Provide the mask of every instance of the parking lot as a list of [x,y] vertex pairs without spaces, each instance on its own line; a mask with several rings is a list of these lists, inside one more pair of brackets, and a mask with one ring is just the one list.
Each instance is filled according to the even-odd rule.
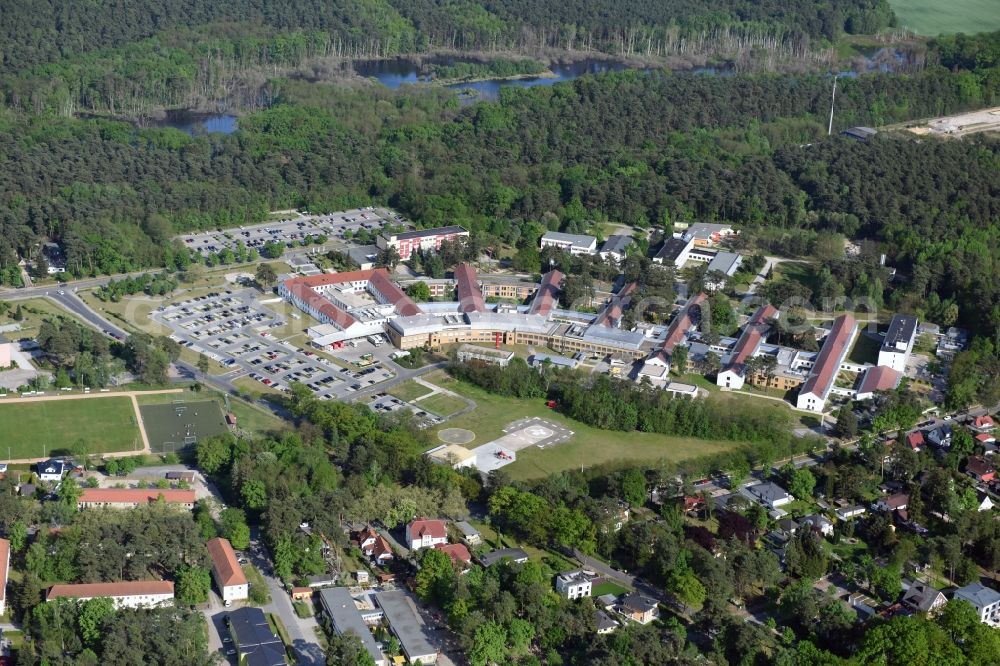
[[307,215],[299,213],[289,213],[285,219],[236,229],[216,230],[180,236],[180,240],[189,248],[205,256],[227,249],[235,250],[241,241],[246,247],[259,251],[268,243],[276,242],[284,244],[286,248],[302,247],[329,241],[345,241],[363,230],[375,234],[386,224],[409,227],[406,221],[396,213],[382,209],[368,208],[321,215]]
[[287,326],[284,316],[276,313],[257,300],[257,292],[251,289],[236,291],[222,291],[196,297],[163,307],[152,313],[152,319],[172,329],[171,337],[182,345],[218,361],[230,371],[222,376],[230,382],[247,375],[265,387],[285,392],[291,382],[300,382],[310,388],[321,400],[343,398],[358,390],[390,379],[396,375],[387,367],[385,359],[376,357],[374,351],[385,352],[365,341],[338,351],[337,356],[341,363],[291,342],[275,337],[277,330]]

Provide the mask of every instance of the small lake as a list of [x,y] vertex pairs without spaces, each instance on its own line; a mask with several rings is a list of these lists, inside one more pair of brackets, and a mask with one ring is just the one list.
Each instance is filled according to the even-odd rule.
[[[549,68],[555,76],[547,77],[530,77],[515,79],[501,79],[455,83],[446,86],[451,89],[471,92],[467,99],[471,101],[496,99],[502,87],[519,87],[526,88],[552,85],[560,82],[572,80],[584,75],[638,69],[618,61],[598,59],[585,59],[565,64],[553,64]],[[361,76],[375,79],[381,84],[391,89],[397,89],[402,86],[428,82],[432,81],[428,76],[421,74],[419,65],[407,59],[378,60],[356,61],[353,65],[354,71]],[[730,70],[707,67],[692,71],[708,74],[724,74]],[[457,60],[453,58],[438,58],[425,61],[430,64],[453,64]],[[639,67],[638,71],[654,71]]]
[[165,118],[148,120],[142,124],[146,126],[162,128],[169,127],[176,129],[191,135],[209,133],[231,134],[237,130],[237,116],[229,114],[205,114],[181,111],[169,111]]

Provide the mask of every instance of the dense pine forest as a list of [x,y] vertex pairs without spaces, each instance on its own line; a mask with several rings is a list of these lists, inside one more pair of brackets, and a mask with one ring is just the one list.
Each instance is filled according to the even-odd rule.
[[[139,129],[122,122],[71,119],[13,109],[0,112],[0,267],[8,270],[46,237],[64,243],[72,273],[83,275],[175,264],[178,252],[167,240],[178,231],[258,221],[271,209],[301,206],[322,211],[380,202],[398,208],[424,225],[461,224],[515,248],[530,248],[546,227],[580,232],[601,219],[646,226],[681,220],[730,220],[750,229],[781,229],[809,234],[827,231],[876,242],[902,270],[917,277],[902,297],[918,302],[932,292],[959,303],[962,320],[975,328],[990,327],[981,304],[995,301],[1000,283],[996,278],[997,234],[987,222],[1000,214],[1000,143],[986,138],[950,142],[906,140],[888,135],[866,143],[825,136],[831,78],[818,75],[750,75],[732,76],[628,72],[581,79],[552,87],[504,90],[500,100],[461,107],[452,92],[436,89],[404,94],[369,86],[351,87],[282,80],[273,107],[243,117],[235,135],[189,136],[173,129]],[[944,39],[933,46],[943,64],[912,75],[873,74],[840,81],[834,128],[887,123],[998,103],[1000,92],[995,36]]]

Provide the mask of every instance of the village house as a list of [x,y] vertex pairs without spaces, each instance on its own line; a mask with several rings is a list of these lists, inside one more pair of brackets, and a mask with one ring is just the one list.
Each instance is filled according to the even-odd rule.
[[217,537],[207,541],[207,548],[210,556],[212,576],[223,600],[227,605],[234,601],[245,600],[249,598],[249,586],[248,581],[236,558],[235,553],[228,539]]
[[623,597],[620,601],[618,607],[618,612],[629,620],[645,625],[651,623],[659,617],[659,613],[658,602],[654,599],[638,593],[632,593]]
[[1000,627],[1000,593],[979,583],[974,583],[956,590],[953,598],[967,601],[974,607],[981,622],[994,627]]
[[405,538],[407,547],[413,550],[430,547],[448,542],[446,525],[444,521],[421,518],[413,521],[405,527]]
[[984,483],[988,483],[992,481],[996,478],[996,471],[991,462],[980,456],[972,456],[967,459],[965,471],[967,475],[979,482]]

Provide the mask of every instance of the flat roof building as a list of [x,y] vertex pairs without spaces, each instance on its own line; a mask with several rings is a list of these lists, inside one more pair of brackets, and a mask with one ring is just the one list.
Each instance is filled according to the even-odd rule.
[[915,316],[898,314],[893,316],[879,351],[877,365],[890,367],[900,373],[905,372],[907,362],[912,351],[916,336],[918,320]]
[[409,260],[415,251],[439,251],[442,242],[448,240],[454,240],[461,237],[469,237],[469,232],[463,227],[454,225],[450,226],[404,232],[396,234],[385,234],[377,238],[377,246],[382,249],[390,247],[395,248],[403,261]]
[[387,666],[389,661],[382,652],[367,626],[354,599],[350,594],[348,589],[343,587],[329,587],[319,590],[321,606],[330,618],[335,632],[340,636],[349,632],[358,636],[362,644],[377,666]]
[[567,251],[573,255],[592,255],[596,253],[596,238],[588,235],[570,234],[550,231],[544,234],[540,240],[540,248],[552,247]]
[[286,666],[284,646],[280,638],[274,634],[261,608],[245,607],[228,613],[227,618],[230,634],[239,653],[239,663],[248,666]]
[[483,567],[489,567],[504,560],[508,560],[515,563],[522,563],[527,562],[529,558],[527,553],[522,548],[505,548],[492,551],[479,556],[479,560]]
[[375,597],[378,604],[382,609],[391,631],[398,639],[408,662],[412,664],[418,661],[423,664],[433,664],[437,662],[438,650],[431,645],[424,630],[424,625],[417,613],[414,603],[403,590],[395,590],[377,593]]
[[666,239],[661,247],[652,260],[654,263],[681,268],[686,262],[694,245],[694,238],[672,238]]
[[476,360],[486,364],[504,367],[508,366],[515,356],[514,352],[498,349],[467,344],[462,344],[457,351],[457,357],[460,362],[467,362],[470,360]]

